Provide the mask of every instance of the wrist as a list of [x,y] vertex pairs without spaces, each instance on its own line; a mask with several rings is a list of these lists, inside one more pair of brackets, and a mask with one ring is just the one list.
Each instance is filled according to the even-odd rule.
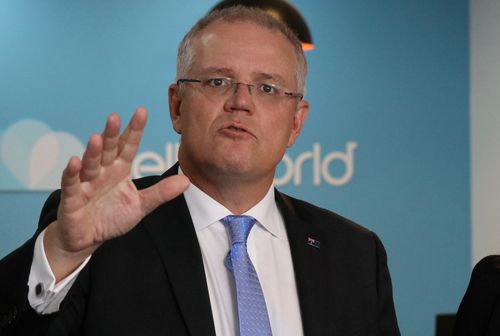
[[99,246],[92,246],[77,250],[78,249],[72,250],[67,248],[68,244],[63,240],[57,230],[57,221],[55,221],[49,225],[46,230],[43,241],[43,246],[48,263],[55,277],[56,283],[65,278],[79,267],[95,250]]

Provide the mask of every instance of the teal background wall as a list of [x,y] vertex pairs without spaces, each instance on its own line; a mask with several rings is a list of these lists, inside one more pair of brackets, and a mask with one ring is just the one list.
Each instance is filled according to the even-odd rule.
[[[377,232],[386,246],[393,282],[396,307],[403,335],[433,335],[435,314],[455,311],[465,290],[470,271],[470,228],[469,79],[468,2],[443,0],[325,1],[292,1],[306,19],[317,47],[307,54],[309,73],[307,97],[312,107],[304,133],[287,155],[293,165],[306,157],[296,181],[283,179],[281,190],[342,214]],[[151,1],[140,3],[131,0],[85,1],[67,1],[3,0],[0,5],[0,211],[0,258],[31,236],[35,228],[39,211],[47,194],[43,183],[32,188],[34,166],[44,164],[48,174],[37,178],[50,186],[48,178],[65,159],[66,145],[60,132],[65,132],[84,144],[90,133],[100,132],[107,114],[115,110],[127,119],[140,104],[150,110],[150,119],[140,152],[166,159],[166,146],[179,140],[170,127],[166,91],[174,76],[177,44],[193,23],[214,5],[215,1]],[[61,154],[48,163],[35,156],[43,135],[59,144]],[[335,179],[345,176],[351,163],[352,176],[338,185],[328,184],[328,176],[318,171],[318,162],[337,157],[326,166],[328,174]],[[286,177],[287,165],[281,165],[277,178]],[[36,126],[26,127],[26,119],[36,119]],[[356,147],[348,158],[348,143],[355,143]],[[15,137],[11,137],[13,125],[20,125]]]

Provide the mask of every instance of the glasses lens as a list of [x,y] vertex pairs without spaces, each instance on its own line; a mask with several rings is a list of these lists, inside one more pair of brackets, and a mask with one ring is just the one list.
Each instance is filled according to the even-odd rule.
[[297,97],[301,95],[288,92],[288,90],[278,85],[271,83],[248,83],[238,82],[232,78],[218,77],[211,77],[200,80],[191,80],[193,82],[201,84],[201,89],[210,95],[221,97],[226,97],[237,92],[240,88],[240,86],[246,86],[249,94],[255,102],[265,104],[274,104],[288,98]]

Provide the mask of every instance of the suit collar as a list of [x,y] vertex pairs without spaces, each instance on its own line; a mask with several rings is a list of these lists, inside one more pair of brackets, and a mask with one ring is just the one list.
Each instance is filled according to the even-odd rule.
[[[158,249],[174,291],[188,329],[191,335],[196,336],[215,335],[215,330],[202,258],[192,220],[183,195],[160,206],[144,219],[145,225]],[[325,279],[331,279],[327,273],[328,265],[327,255],[328,243],[321,231],[313,221],[306,221],[298,214],[289,197],[275,190],[276,203],[283,216],[289,241],[297,287],[303,326],[304,334],[321,334],[323,330],[328,330],[328,305],[329,289],[333,284],[325,284]],[[178,170],[178,164],[176,164],[160,177],[165,178],[176,174]]]
[[[186,201],[196,232],[203,230],[227,216],[233,214],[231,211],[193,184],[191,184],[184,192],[184,197]],[[254,217],[258,221],[260,225],[276,237],[282,240],[286,239],[286,232],[283,226],[278,224],[281,222],[280,214],[275,201],[275,189],[271,186],[264,197],[257,204],[243,214]]]

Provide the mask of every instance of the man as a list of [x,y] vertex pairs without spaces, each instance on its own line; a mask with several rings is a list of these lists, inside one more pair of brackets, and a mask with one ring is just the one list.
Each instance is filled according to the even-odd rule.
[[491,336],[500,334],[500,255],[491,255],[484,258],[475,265],[471,277],[469,285],[460,305],[456,317],[454,331],[455,336]]
[[[60,190],[49,197],[40,216],[39,234],[4,260],[0,266],[2,295],[1,313],[10,329],[30,333],[41,330],[49,334],[126,335],[399,335],[393,303],[390,279],[383,247],[375,234],[335,214],[277,192],[272,185],[276,167],[287,148],[293,145],[300,133],[308,114],[308,103],[302,98],[305,87],[306,64],[299,40],[283,24],[259,10],[233,7],[209,15],[198,22],[184,38],[179,48],[176,83],[169,87],[170,115],[174,129],[180,134],[179,163],[162,175],[130,181],[130,168],[146,122],[146,110],[139,107],[123,134],[119,135],[120,119],[115,113],[109,116],[103,134],[91,136],[82,159],[72,158],[64,171]],[[234,232],[243,226],[249,229],[244,234]]]

